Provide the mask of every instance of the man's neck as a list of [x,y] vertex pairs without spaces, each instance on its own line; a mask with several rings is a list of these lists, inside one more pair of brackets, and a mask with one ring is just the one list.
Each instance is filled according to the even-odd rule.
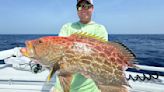
[[80,23],[85,24],[87,24],[91,22],[91,20],[85,21],[80,20]]

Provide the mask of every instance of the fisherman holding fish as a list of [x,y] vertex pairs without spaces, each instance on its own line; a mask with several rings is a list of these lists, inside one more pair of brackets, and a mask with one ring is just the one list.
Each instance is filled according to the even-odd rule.
[[[94,9],[93,1],[91,0],[77,0],[76,9],[77,7],[77,13],[78,15],[80,20],[77,22],[72,23],[68,23],[62,26],[61,30],[59,34],[59,36],[66,36],[66,37],[71,35],[72,34],[76,32],[86,32],[90,34],[95,34],[96,36],[103,37],[103,39],[108,40],[108,34],[106,29],[103,25],[95,23],[96,22],[92,21],[92,16]],[[97,87],[92,79],[85,78],[85,77],[80,74],[75,74],[74,73],[73,78],[71,83],[70,92],[99,92],[99,91],[98,87]],[[53,89],[60,90],[63,88],[60,85],[60,84],[58,79],[55,85],[55,88]]]
[[[26,44],[27,47],[25,49],[21,49],[21,53],[25,56],[30,57],[40,60],[38,61],[44,65],[49,65],[53,64],[53,70],[57,71],[56,76],[57,74],[55,85],[52,89],[51,91],[54,92],[127,92],[123,86],[121,85],[127,85],[125,80],[123,71],[125,67],[129,66],[133,67],[132,63],[131,63],[134,58],[134,56],[123,46],[117,43],[107,42],[108,40],[108,34],[106,29],[104,26],[91,21],[92,14],[94,10],[93,1],[91,0],[77,0],[77,4],[76,6],[78,15],[80,20],[78,22],[72,23],[68,23],[62,26],[58,39],[57,37],[45,37],[35,40],[27,41]],[[73,60],[73,58],[66,57],[62,59],[64,61],[54,62],[60,60],[62,55],[67,54],[71,53],[69,52],[74,53],[74,55],[80,56],[80,58],[77,57],[77,61],[78,60],[82,59],[82,57],[86,58],[90,58],[91,60],[92,61],[88,61],[84,60],[83,62],[75,61],[68,62],[66,59],[70,59]],[[57,46],[62,44],[63,45],[68,45],[68,47],[70,51],[65,51],[65,53],[61,51],[64,47]],[[48,78],[51,82],[52,80],[54,75],[55,76],[54,72],[52,71],[51,72]],[[81,32],[89,34],[93,34],[90,36],[91,35],[80,34],[76,34],[77,32]],[[101,44],[100,45],[105,47],[103,48],[94,46],[97,44]],[[92,57],[91,53],[94,56],[94,54],[98,55],[98,60],[97,61],[97,57]],[[70,70],[74,74],[69,74],[69,72],[64,70]],[[91,63],[91,67],[87,67],[87,63]],[[58,71],[58,67],[60,67],[59,71],[60,71],[58,76]],[[90,44],[89,45],[83,44],[79,42]],[[82,63],[83,63],[80,67],[76,67]],[[82,54],[78,54],[81,53],[85,55],[81,56],[80,55]],[[100,58],[104,58],[101,62]],[[87,57],[84,56],[88,54],[89,56]],[[46,50],[42,48],[47,47]],[[81,49],[82,47],[82,51],[81,51],[77,49]],[[48,54],[45,53],[49,50]],[[73,47],[69,47],[70,44]],[[18,49],[18,52],[20,52],[20,49]],[[97,51],[101,51],[101,53],[99,52],[95,52]],[[110,53],[114,53],[115,54],[110,54]],[[98,67],[93,67],[93,66],[97,66]],[[77,41],[77,43],[75,42],[73,41]],[[95,62],[93,61],[92,60],[95,60]],[[72,65],[75,64],[75,66]],[[92,50],[90,51],[87,50]],[[41,56],[46,56],[44,57]],[[57,65],[60,64],[59,66]],[[67,67],[64,66],[69,66]],[[63,69],[64,71],[61,70]],[[87,73],[88,75],[85,74]],[[114,89],[113,91],[111,90]]]
[[[93,0],[77,0],[76,9],[77,7],[77,13],[79,17],[80,20],[78,22],[72,23],[68,23],[62,26],[61,31],[60,30],[59,36],[69,36],[74,33],[76,32],[80,32],[81,31],[86,32],[92,34],[96,34],[98,36],[102,37],[106,40],[108,40],[108,34],[106,28],[102,25],[98,24],[91,20],[92,18],[92,14],[94,10]],[[71,85],[70,92],[99,92],[99,91],[98,87],[97,87],[92,79],[88,79],[83,76],[80,74],[74,74],[72,80]],[[0,59],[6,59],[5,61],[9,61],[10,57],[15,56],[20,57],[22,56],[20,52],[21,47],[17,47],[13,49],[0,52]],[[57,78],[54,89],[55,92],[62,92],[63,89],[62,88],[58,79],[59,78]],[[12,64],[16,66],[20,65],[19,64],[12,62],[10,62]],[[29,61],[28,58],[26,61],[30,62]],[[17,59],[18,61],[18,58]]]
[[[78,22],[72,23],[68,23],[62,26],[61,31],[60,30],[59,36],[69,36],[74,33],[76,32],[80,32],[81,31],[86,32],[92,34],[96,34],[98,36],[102,37],[106,40],[108,40],[108,34],[106,28],[102,25],[98,24],[91,20],[92,18],[92,14],[94,10],[93,0],[77,0],[76,9],[77,7],[77,13],[79,17],[80,20]],[[97,87],[92,79],[88,79],[83,76],[80,74],[74,74],[72,80],[71,85],[70,92],[99,92],[99,91],[98,87]],[[0,58],[1,60],[5,59],[5,61],[8,61],[4,63],[14,64],[12,65],[18,68],[19,68],[19,63],[17,62],[12,62],[14,61],[14,57],[12,56],[16,56],[15,61],[18,61],[18,58],[22,57],[26,63],[30,61],[29,59],[23,56],[21,55],[20,51],[21,47],[16,47],[13,49],[2,51],[0,53]],[[57,78],[54,89],[55,92],[62,92],[63,89],[62,88],[58,79],[59,78]],[[13,60],[10,60],[11,59]]]
[[55,72],[57,74],[55,85],[52,89],[52,92],[101,92],[116,92],[128,92],[126,87],[129,86],[125,76],[125,70],[129,67],[135,67],[134,63],[135,55],[124,45],[120,43],[116,42],[107,41],[107,32],[103,26],[95,23],[91,21],[91,17],[93,12],[93,3],[89,0],[79,0],[77,4],[77,9],[78,15],[80,19],[78,22],[72,23],[68,23],[63,26],[58,36],[50,36],[42,37],[37,39],[26,41],[26,47],[21,50],[23,55],[37,60],[37,62],[50,69],[51,71],[48,77],[48,82],[53,76]]

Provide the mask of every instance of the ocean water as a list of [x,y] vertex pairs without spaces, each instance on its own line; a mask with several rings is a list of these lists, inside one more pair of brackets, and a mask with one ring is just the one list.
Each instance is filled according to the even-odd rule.
[[[142,35],[129,35],[123,34],[125,35],[109,35],[109,40],[112,41],[120,42],[122,43],[132,50],[136,56],[137,57],[136,60],[139,65],[146,65],[160,67],[164,67],[164,35],[150,35],[146,34]],[[27,40],[33,39],[45,36],[50,36],[48,35],[0,35],[0,51],[10,49],[16,47],[16,46],[23,47],[25,46],[24,42]],[[154,73],[156,72],[150,71],[138,71],[134,69],[128,69],[128,71],[140,72],[149,73]],[[159,72],[160,75],[164,75],[164,73],[161,73]],[[3,62],[1,59],[0,63],[2,64]]]

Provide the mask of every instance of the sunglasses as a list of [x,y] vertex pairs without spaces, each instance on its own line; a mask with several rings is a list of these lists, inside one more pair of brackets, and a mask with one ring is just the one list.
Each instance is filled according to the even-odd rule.
[[77,5],[77,10],[80,11],[83,9],[87,10],[93,6],[94,5],[86,3],[82,3]]

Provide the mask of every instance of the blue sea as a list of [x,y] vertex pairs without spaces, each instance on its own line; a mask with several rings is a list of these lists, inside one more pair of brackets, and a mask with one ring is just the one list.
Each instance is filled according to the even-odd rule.
[[[111,41],[115,41],[120,42],[122,43],[128,47],[133,51],[137,58],[136,59],[137,63],[140,65],[146,65],[160,67],[164,67],[164,34],[162,35],[156,34],[152,35],[148,34],[140,35],[139,34],[135,35],[133,34],[129,35],[123,34],[124,35],[118,34],[120,35],[112,34],[114,35],[109,35],[109,40]],[[27,40],[33,39],[45,36],[50,36],[48,35],[0,35],[0,51],[10,49],[16,47],[16,46],[23,47],[25,46],[24,42]],[[138,71],[134,69],[128,69],[128,71],[140,72],[149,73],[155,73],[152,71]],[[160,75],[164,75],[164,73],[159,73]],[[2,64],[3,62],[1,59],[0,63]]]

